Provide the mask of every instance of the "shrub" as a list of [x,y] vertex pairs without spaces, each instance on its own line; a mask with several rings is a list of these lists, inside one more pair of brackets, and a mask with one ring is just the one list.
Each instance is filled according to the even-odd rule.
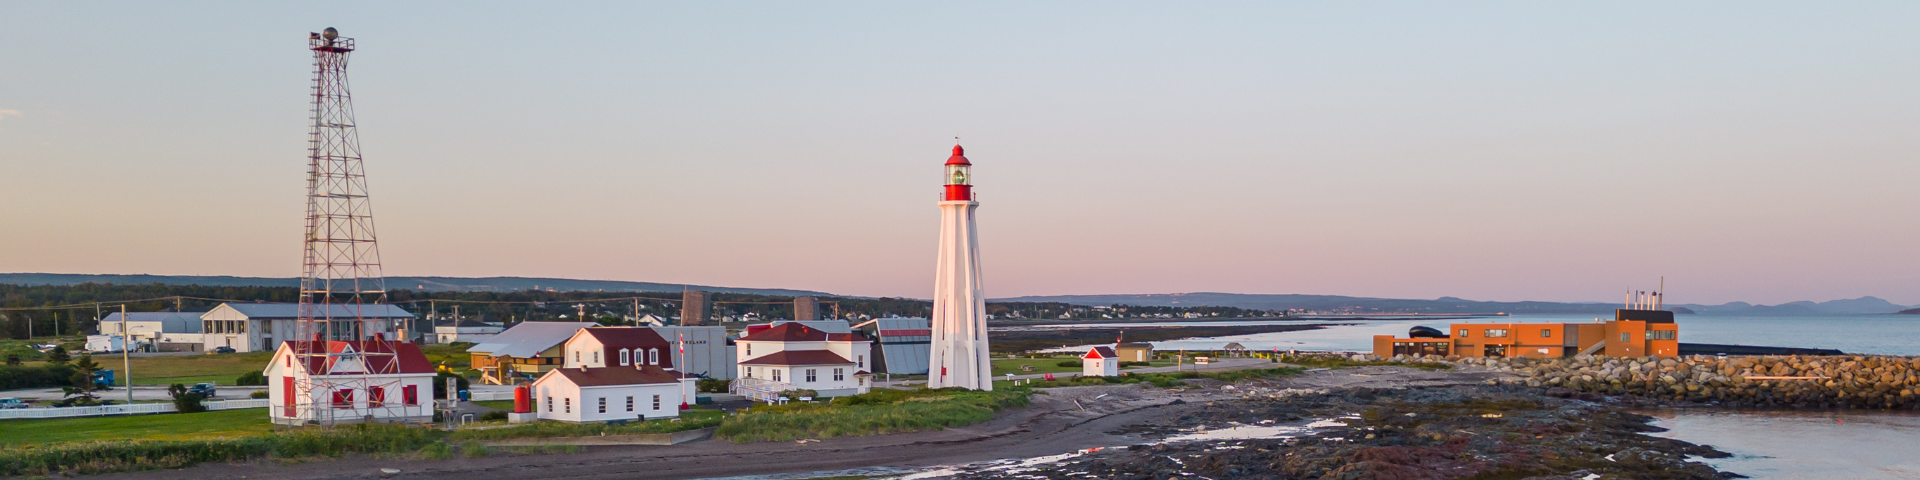
[[257,399],[265,399],[270,398],[270,392],[266,390],[258,390],[250,393],[248,398]]
[[242,386],[267,386],[267,380],[261,371],[250,371],[238,377],[235,381],[235,385]]
[[455,374],[443,371],[433,380],[434,396],[435,399],[447,399],[446,384],[448,378],[452,378],[456,379],[458,390],[465,390],[469,388],[470,384],[467,378]]
[[726,393],[730,390],[731,380],[707,379],[701,379],[696,382],[698,392],[705,393]]
[[56,364],[56,365],[21,366],[10,365],[0,366],[0,390],[57,387],[71,385],[70,380],[74,372],[71,365]]
[[70,354],[64,347],[56,345],[51,351],[46,354],[46,361],[53,364],[63,364],[71,360]]
[[452,450],[451,446],[443,442],[436,442],[423,447],[420,451],[421,456],[427,459],[436,460],[444,460],[452,457]]
[[797,389],[783,392],[781,395],[791,401],[798,401],[803,398],[817,398],[819,395],[817,390],[807,389]]
[[1123,368],[1128,367],[1144,367],[1151,366],[1151,362],[1139,361],[1122,361],[1118,363],[1118,366]]
[[497,411],[485,412],[477,418],[482,421],[501,420],[508,420],[508,413],[504,411]]
[[579,424],[547,421],[512,425],[506,427],[456,430],[448,437],[449,441],[460,442],[517,438],[538,438],[667,433],[717,426],[721,423],[721,413],[710,410],[696,410],[682,413],[681,421],[656,420],[641,422],[629,422],[625,424],[591,423]]
[[167,388],[178,413],[196,413],[208,410],[203,404],[204,398],[200,393],[189,392],[187,386],[175,382]]
[[472,458],[473,457],[483,457],[488,455],[489,451],[488,447],[479,443],[469,443],[464,445],[461,451],[463,456]]
[[1076,368],[1084,366],[1081,360],[1070,360],[1068,361],[1063,361],[1056,363],[1056,366],[1061,367],[1071,367]]

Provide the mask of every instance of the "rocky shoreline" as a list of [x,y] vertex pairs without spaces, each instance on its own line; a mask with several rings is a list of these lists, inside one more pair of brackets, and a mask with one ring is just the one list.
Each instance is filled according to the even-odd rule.
[[1388,360],[1407,362],[1448,363],[1462,368],[1500,371],[1515,375],[1505,381],[1548,390],[1561,397],[1573,392],[1629,396],[1639,400],[1665,404],[1699,404],[1740,408],[1920,410],[1920,357],[1862,356],[1754,356],[1655,358],[1623,358],[1588,356],[1546,359],[1524,358],[1484,358],[1396,357]]
[[1461,478],[1546,479],[1631,478],[1666,479],[1714,479],[1739,477],[1687,459],[1691,456],[1719,458],[1728,454],[1703,446],[1644,434],[1661,430],[1648,424],[1652,419],[1609,403],[1543,396],[1534,388],[1511,385],[1396,389],[1360,388],[1329,391],[1288,392],[1211,402],[1171,423],[1132,426],[1127,433],[1159,437],[1193,435],[1198,431],[1274,425],[1267,433],[1281,438],[1198,439],[1098,450],[1059,462],[1026,468],[970,473],[955,478],[1137,479],[1206,478],[1295,479],[1448,479]]

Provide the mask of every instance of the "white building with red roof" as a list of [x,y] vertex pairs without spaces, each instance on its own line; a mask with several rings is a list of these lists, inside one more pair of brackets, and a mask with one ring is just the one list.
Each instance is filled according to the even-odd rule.
[[1082,357],[1083,371],[1083,376],[1119,376],[1118,365],[1120,361],[1118,354],[1110,347],[1104,346],[1097,346],[1092,348]]
[[271,362],[263,372],[268,381],[271,419],[276,424],[289,425],[358,423],[367,421],[393,423],[431,423],[434,412],[432,383],[436,375],[435,369],[414,343],[372,340],[368,341],[288,341],[280,343]]
[[770,401],[781,392],[792,390],[813,390],[823,397],[855,395],[869,391],[871,340],[859,333],[833,333],[798,322],[784,322],[759,330],[734,341],[741,360],[738,364],[734,386],[735,392],[762,401]]
[[677,417],[683,404],[689,403],[684,392],[692,392],[695,377],[684,375],[651,365],[591,367],[580,366],[550,370],[531,385],[536,416],[540,419],[580,423]]
[[630,367],[636,364],[654,366],[670,371],[675,370],[674,349],[670,342],[649,327],[592,327],[579,330],[562,344],[565,353],[564,368],[621,366]]

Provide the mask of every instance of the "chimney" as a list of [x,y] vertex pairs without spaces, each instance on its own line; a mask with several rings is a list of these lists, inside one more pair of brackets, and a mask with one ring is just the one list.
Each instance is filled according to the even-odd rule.
[[373,338],[375,341],[384,342],[384,334],[380,332],[375,332]]

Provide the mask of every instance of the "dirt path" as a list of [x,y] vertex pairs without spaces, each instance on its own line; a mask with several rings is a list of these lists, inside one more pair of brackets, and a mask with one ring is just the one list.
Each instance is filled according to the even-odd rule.
[[[915,468],[1067,453],[1087,448],[1137,444],[1149,439],[1109,433],[1134,424],[1171,421],[1211,401],[1233,398],[1272,388],[1339,388],[1357,386],[1477,384],[1500,374],[1484,372],[1429,372],[1389,366],[1316,371],[1301,376],[1265,382],[1255,388],[1220,389],[1217,384],[1184,391],[1172,391],[1134,385],[1121,385],[1049,389],[1048,395],[1036,395],[1031,406],[1004,412],[1000,417],[982,424],[939,431],[809,441],[738,444],[714,440],[672,446],[622,447],[592,447],[575,454],[502,456],[434,461],[373,459],[364,457],[291,464],[272,462],[207,465],[181,470],[124,474],[119,477],[191,480],[211,478],[281,479],[436,478],[469,480],[475,478],[681,479],[842,470],[876,466]],[[382,475],[381,468],[401,469],[400,474]]]

